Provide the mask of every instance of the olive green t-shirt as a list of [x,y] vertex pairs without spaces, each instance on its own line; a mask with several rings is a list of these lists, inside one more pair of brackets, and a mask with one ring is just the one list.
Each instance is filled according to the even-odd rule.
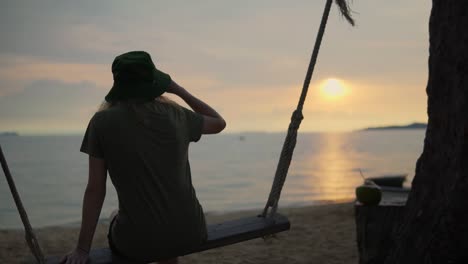
[[120,104],[96,113],[90,121],[80,151],[105,160],[111,180],[117,192],[119,203],[119,212],[111,231],[113,241],[118,250],[125,255],[137,259],[152,259],[171,255],[179,249],[193,246],[204,241],[207,235],[204,215],[192,184],[188,153],[189,143],[198,141],[201,136],[203,121],[202,116],[176,104],[156,101],[132,106]]

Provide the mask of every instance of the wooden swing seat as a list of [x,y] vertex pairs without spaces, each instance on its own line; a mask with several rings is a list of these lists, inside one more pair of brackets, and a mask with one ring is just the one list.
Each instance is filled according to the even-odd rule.
[[[280,214],[276,214],[272,217],[266,217],[266,218],[259,216],[248,217],[207,226],[208,238],[205,243],[195,248],[187,249],[181,249],[179,256],[181,256],[229,245],[245,241],[270,235],[290,229],[290,223],[287,217]],[[111,250],[108,248],[91,249],[90,256],[90,264],[130,263],[112,254]],[[61,257],[54,257],[47,259],[47,264],[58,264]]]

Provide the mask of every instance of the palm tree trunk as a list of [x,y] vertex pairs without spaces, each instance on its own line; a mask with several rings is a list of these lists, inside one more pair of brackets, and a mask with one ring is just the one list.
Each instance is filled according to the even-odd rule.
[[394,244],[385,264],[424,263],[468,263],[468,0],[434,0],[429,25],[430,42],[429,57],[429,76],[427,87],[429,120],[422,154],[417,162],[416,173],[405,211],[405,215],[394,234]]

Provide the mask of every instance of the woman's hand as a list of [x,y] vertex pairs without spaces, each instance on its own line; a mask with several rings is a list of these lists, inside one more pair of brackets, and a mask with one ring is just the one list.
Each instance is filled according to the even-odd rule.
[[171,80],[171,82],[168,87],[166,91],[168,93],[170,93],[178,95],[180,94],[181,90],[182,90],[184,89],[175,82]]
[[60,260],[60,264],[84,264],[88,263],[89,257],[89,256],[88,252],[85,251],[78,248],[73,251],[65,256]]

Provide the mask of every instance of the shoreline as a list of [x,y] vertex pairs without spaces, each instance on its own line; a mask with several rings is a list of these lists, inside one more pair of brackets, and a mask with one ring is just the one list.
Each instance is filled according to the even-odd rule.
[[[279,212],[283,209],[288,209],[315,206],[331,204],[344,203],[351,203],[356,198],[352,197],[350,198],[346,198],[334,200],[322,200],[308,201],[298,202],[284,206],[279,205]],[[227,210],[220,211],[222,210],[205,211],[205,216],[212,215],[222,215],[243,212],[255,212],[258,214],[263,212],[263,207],[261,208],[245,209],[235,210],[237,209]],[[34,223],[31,223],[33,230],[54,227],[69,227],[71,228],[80,227],[81,223],[80,218],[79,220],[61,223],[52,224],[48,225],[43,225],[35,226]],[[0,227],[0,230],[20,231],[24,230],[23,224],[19,218],[18,220],[20,225],[17,227]],[[110,224],[110,216],[103,215],[99,218],[98,223],[106,224]]]
[[[307,207],[334,204],[347,203],[351,203],[356,199],[353,197],[351,198],[346,198],[334,200],[320,200],[310,201],[298,202],[284,206],[279,205],[279,211],[290,209]],[[262,212],[264,208],[259,208],[240,210],[233,209],[220,211],[222,210],[205,211],[205,214],[207,217],[213,215],[213,216],[226,215],[238,213],[249,212],[258,214]],[[73,221],[40,226],[35,226],[34,223],[31,223],[33,230],[40,229],[56,227],[73,228],[80,227],[81,220],[77,220]],[[23,231],[24,229],[23,225],[20,219],[18,219],[20,226],[16,227],[0,227],[0,231]],[[110,216],[104,216],[99,217],[98,224],[110,224]]]
[[[349,201],[297,207],[280,208],[279,212],[287,216],[291,223],[291,230],[277,234],[276,238],[265,242],[261,238],[221,248],[181,257],[179,263],[223,263],[227,264],[244,263],[313,263],[317,262],[332,263],[358,263],[358,257],[354,218],[354,203]],[[73,249],[78,238],[79,226],[61,226],[44,227],[35,229],[40,244],[45,254],[49,256],[54,255],[62,255]],[[23,263],[34,260],[24,240],[24,231],[20,229],[0,229],[0,263]],[[211,213],[206,214],[207,223],[211,224],[241,217],[258,214],[258,210],[246,210],[219,214]],[[93,248],[107,247],[107,232],[109,221],[105,222],[100,220],[98,224],[93,242]]]

